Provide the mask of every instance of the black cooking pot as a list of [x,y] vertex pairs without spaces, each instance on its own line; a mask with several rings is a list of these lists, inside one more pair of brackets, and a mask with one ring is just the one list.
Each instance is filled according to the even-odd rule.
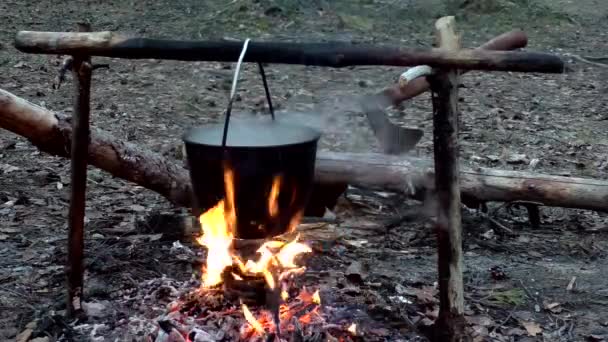
[[[243,239],[256,239],[267,238],[284,233],[289,229],[290,223],[303,213],[313,186],[317,143],[321,134],[310,127],[281,123],[273,120],[264,122],[230,123],[224,147],[222,143],[224,124],[216,124],[195,128],[186,133],[184,139],[190,175],[196,203],[195,212],[202,213],[213,207],[226,196],[224,178],[224,165],[233,170],[234,195],[237,223],[235,237]],[[275,176],[280,176],[279,188],[277,201],[278,207],[275,216],[271,215],[269,199]]]
[[[224,173],[228,167],[233,174],[234,205],[236,213],[236,227],[233,233],[235,238],[246,239],[264,239],[284,233],[295,224],[304,211],[313,186],[317,144],[321,133],[309,127],[276,122],[263,64],[258,63],[272,120],[243,122],[230,122],[230,115],[240,68],[250,39],[246,39],[237,64],[224,124],[214,124],[192,129],[183,136],[194,195],[195,205],[193,209],[195,215],[200,215],[227,198]],[[275,201],[271,201],[271,191],[278,178],[278,196]]]

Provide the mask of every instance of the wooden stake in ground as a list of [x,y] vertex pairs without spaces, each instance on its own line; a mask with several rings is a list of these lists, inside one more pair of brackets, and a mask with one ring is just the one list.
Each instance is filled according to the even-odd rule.
[[[72,123],[71,164],[71,191],[68,230],[68,263],[67,267],[68,293],[67,313],[71,318],[82,311],[81,304],[83,288],[83,279],[84,269],[83,265],[84,249],[84,223],[86,192],[88,151],[90,135],[89,119],[90,113],[90,94],[92,67],[90,56],[73,56],[72,72],[75,80],[75,93]],[[77,29],[81,32],[91,31],[89,24],[79,24]]]
[[[440,307],[439,315],[434,328],[436,341],[454,342],[465,340],[464,300],[463,279],[463,259],[462,246],[461,205],[459,175],[458,113],[458,70],[436,69],[430,79],[431,89],[433,93],[434,150],[435,168],[435,182],[438,205],[436,229],[438,242],[438,268]],[[455,20],[453,16],[440,18],[435,25],[439,47],[448,51],[457,51],[460,47],[460,37],[455,34]]]

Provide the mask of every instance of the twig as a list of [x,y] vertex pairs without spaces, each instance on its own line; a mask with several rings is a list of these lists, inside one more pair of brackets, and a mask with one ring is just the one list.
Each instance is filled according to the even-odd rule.
[[479,211],[478,214],[479,215],[485,219],[486,219],[492,223],[492,224],[508,233],[508,234],[512,235],[516,235],[516,233],[512,230],[501,223],[492,217],[488,214]]
[[497,325],[493,327],[489,334],[490,335],[496,331],[499,328],[503,326],[512,318],[513,314],[518,308],[516,305],[509,313],[507,317],[501,322]]
[[532,294],[529,290],[524,284],[522,280],[519,280],[519,282],[522,288],[527,295],[530,299],[536,302],[536,304],[540,305],[539,299]]
[[92,71],[99,69],[108,69],[110,68],[109,64],[94,64],[92,67]]
[[[583,57],[579,55],[569,53],[564,55],[575,59],[584,63],[604,68],[608,68],[608,64],[599,62],[596,61],[602,61],[608,59],[607,57]],[[589,60],[591,59],[589,58],[597,60],[595,61]]]

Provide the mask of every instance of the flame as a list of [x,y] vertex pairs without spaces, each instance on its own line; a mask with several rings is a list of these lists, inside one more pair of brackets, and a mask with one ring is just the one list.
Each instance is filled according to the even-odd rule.
[[226,200],[221,200],[212,208],[201,215],[199,219],[203,233],[201,237],[197,238],[197,242],[204,246],[208,249],[208,254],[206,262],[206,267],[203,273],[203,287],[209,287],[216,286],[222,282],[221,275],[224,269],[233,263],[231,250],[236,221],[236,211],[234,203],[234,188],[233,183],[234,179],[232,170],[225,167],[224,174],[224,179],[226,195]]
[[270,194],[268,200],[268,205],[269,215],[273,218],[277,216],[279,210],[278,205],[278,197],[282,179],[280,175],[278,175],[274,177],[272,185]]
[[305,211],[301,210],[300,211],[296,213],[290,221],[288,225],[288,232],[291,233],[295,231],[303,216],[304,212]]
[[224,209],[224,201],[220,201],[217,205],[199,217],[203,233],[197,240],[200,244],[207,247],[208,251],[206,263],[206,267],[203,273],[203,287],[211,287],[219,284],[223,281],[221,276],[224,269],[232,264],[231,247],[233,239],[233,234],[229,232]]
[[[318,315],[317,310],[321,302],[318,290],[313,295],[304,289],[293,301],[289,298],[287,280],[305,272],[306,268],[296,264],[296,259],[299,255],[313,252],[309,246],[299,241],[299,235],[289,241],[281,241],[275,240],[267,241],[258,248],[256,260],[244,260],[233,252],[233,244],[236,227],[237,215],[235,206],[234,175],[230,167],[224,167],[224,182],[226,197],[199,217],[203,235],[196,240],[208,250],[206,263],[203,269],[203,287],[212,287],[222,283],[224,270],[228,267],[234,267],[238,269],[231,273],[233,279],[237,281],[244,281],[245,276],[263,277],[269,289],[281,289],[280,295],[284,302],[279,308],[279,322],[287,322],[297,315],[301,323],[305,324],[311,322]],[[245,318],[251,327],[246,329],[249,334],[261,334],[275,325],[271,314],[264,311],[256,318],[246,304],[242,304],[241,309]],[[283,178],[278,174],[274,178],[268,197],[268,213],[272,218],[279,214],[278,199]],[[289,231],[294,231],[301,220],[304,211],[299,211],[289,223]]]
[[319,294],[319,290],[316,290],[312,297],[313,304],[314,303],[320,305],[321,303],[321,299]]
[[281,265],[286,268],[294,268],[299,267],[294,264],[294,260],[299,254],[312,252],[312,249],[308,246],[304,244],[297,242],[299,236],[298,234],[294,240],[284,245],[281,249],[277,256],[278,259]]
[[255,318],[247,306],[248,305],[242,304],[242,309],[244,316],[249,324],[250,324],[255,331],[259,333],[263,333],[264,332],[264,328],[260,322]]
[[[313,303],[314,294],[303,288],[296,298],[288,303],[280,305],[279,310],[279,314],[281,325],[281,331],[287,331],[293,327],[290,323],[295,316],[301,325],[318,324],[325,322],[319,312],[320,305]],[[249,323],[250,327],[246,327],[241,331],[241,340],[249,340],[257,334],[261,334],[266,331],[272,331],[274,325],[272,315],[269,311],[261,311],[258,315],[257,320],[247,307],[247,311],[243,310],[246,319]],[[261,325],[262,330],[258,329]]]

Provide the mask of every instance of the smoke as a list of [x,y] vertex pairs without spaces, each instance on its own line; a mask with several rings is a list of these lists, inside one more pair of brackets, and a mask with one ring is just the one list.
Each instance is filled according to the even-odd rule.
[[367,120],[358,103],[357,97],[353,96],[334,96],[327,100],[314,104],[296,104],[275,113],[277,121],[311,127],[321,132],[322,134],[319,145],[321,149],[355,152],[369,152],[373,150],[376,145],[375,138]]

